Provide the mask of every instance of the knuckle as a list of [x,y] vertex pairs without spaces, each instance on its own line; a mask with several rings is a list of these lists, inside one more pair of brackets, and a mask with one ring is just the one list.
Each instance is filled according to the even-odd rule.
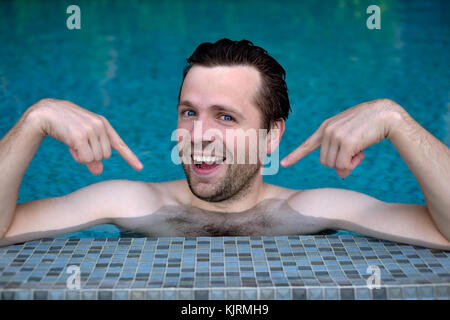
[[329,126],[330,122],[331,122],[331,118],[329,118],[324,121],[322,123],[320,127],[325,128],[328,126]]
[[40,99],[37,103],[39,105],[44,105],[57,102],[58,100],[51,98],[44,98]]
[[109,125],[109,122],[107,118],[101,115],[99,115],[99,119],[101,120],[103,125],[106,127]]
[[99,117],[101,116],[97,116],[93,118],[92,122],[95,127],[99,128],[103,128],[104,126],[104,124],[101,118]]
[[86,131],[82,130],[78,130],[72,133],[73,140],[73,144],[78,145],[83,141],[85,141],[86,140],[88,136]]
[[91,124],[89,124],[84,127],[84,132],[87,137],[93,136],[96,132],[95,125]]
[[345,140],[346,136],[346,134],[342,128],[338,128],[333,131],[332,135],[334,139],[340,142],[343,142]]
[[335,127],[331,125],[327,125],[324,129],[323,131],[324,135],[325,136],[331,138],[335,138],[336,130],[336,128]]

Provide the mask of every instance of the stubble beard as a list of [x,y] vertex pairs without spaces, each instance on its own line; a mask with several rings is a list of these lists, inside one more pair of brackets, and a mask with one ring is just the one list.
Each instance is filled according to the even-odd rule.
[[200,199],[209,202],[216,202],[233,201],[243,198],[249,191],[251,186],[258,175],[261,165],[259,164],[229,164],[225,175],[216,185],[212,186],[211,192],[201,192],[194,187],[191,174],[192,169],[190,164],[186,164],[182,163],[187,180],[189,188],[194,195]]

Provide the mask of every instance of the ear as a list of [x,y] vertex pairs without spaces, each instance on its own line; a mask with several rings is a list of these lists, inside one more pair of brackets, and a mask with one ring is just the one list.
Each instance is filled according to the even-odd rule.
[[273,122],[272,123],[270,129],[267,136],[267,154],[270,154],[276,150],[280,143],[282,135],[283,135],[285,128],[285,123],[284,119],[279,119]]

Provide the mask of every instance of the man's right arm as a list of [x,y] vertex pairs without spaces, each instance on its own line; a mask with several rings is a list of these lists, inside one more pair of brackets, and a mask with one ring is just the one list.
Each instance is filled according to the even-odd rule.
[[0,140],[0,234],[0,238],[4,237],[12,222],[18,197],[18,193],[23,176],[45,135],[36,124],[33,118],[32,112],[35,107],[30,107],[22,116],[12,129]]
[[157,210],[160,205],[158,190],[154,185],[146,182],[116,179],[104,181],[87,186],[64,196],[31,201],[18,204],[13,215],[12,222],[5,235],[0,240],[0,246],[23,242],[81,230],[95,225],[107,223],[115,223],[115,218],[141,216]]
[[29,108],[14,126],[0,141],[0,239],[28,234],[26,240],[40,237],[36,232],[55,230],[65,230],[76,226],[92,224],[99,219],[107,219],[112,210],[120,209],[122,196],[118,194],[122,191],[124,195],[130,195],[129,183],[146,193],[149,185],[130,181],[121,183],[108,181],[86,187],[66,196],[33,201],[21,204],[17,204],[19,188],[25,172],[44,137],[48,135],[68,145],[75,160],[81,164],[86,164],[90,171],[95,174],[100,174],[103,168],[101,161],[110,157],[112,147],[133,167],[138,170],[142,169],[142,165],[137,158],[118,135],[106,119],[68,101],[49,99],[44,99]]

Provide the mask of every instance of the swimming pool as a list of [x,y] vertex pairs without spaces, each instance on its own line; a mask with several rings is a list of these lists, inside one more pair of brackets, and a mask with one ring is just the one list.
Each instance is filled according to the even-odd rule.
[[[310,136],[324,120],[358,103],[381,97],[397,100],[423,127],[450,146],[450,25],[448,1],[376,1],[382,11],[381,30],[367,30],[365,10],[373,1],[296,1],[280,3],[276,1],[153,1],[76,1],[81,9],[81,30],[68,30],[66,9],[72,1],[0,1],[0,136],[4,135],[30,105],[44,97],[67,99],[106,117],[144,164],[144,170],[137,172],[115,153],[105,162],[102,176],[94,176],[75,162],[63,144],[50,138],[45,139],[25,174],[19,195],[19,202],[67,194],[92,183],[110,179],[129,179],[156,182],[184,178],[183,169],[171,162],[170,153],[175,144],[169,138],[176,125],[176,103],[185,60],[199,43],[223,38],[248,39],[265,48],[285,67],[293,112],[288,120],[280,151],[281,158]],[[189,237],[129,238],[133,234],[121,233],[114,225],[102,225],[60,236],[0,247],[0,299],[164,299],[446,299],[450,298],[450,252],[419,247],[340,232],[336,235],[300,235],[269,237]],[[279,174],[263,177],[267,182],[291,188],[303,189],[329,187],[355,190],[385,201],[425,204],[419,185],[392,145],[384,141],[365,150],[366,158],[344,181],[334,171],[319,164],[319,149],[288,169],[280,168]],[[379,270],[380,288],[369,288],[369,270]],[[72,268],[79,269],[80,281],[78,289],[69,286]]]
[[[312,134],[324,120],[358,103],[381,97],[393,99],[404,107],[421,125],[446,144],[450,146],[450,40],[449,1],[377,1],[382,11],[382,30],[367,30],[365,9],[371,1],[341,1],[322,3],[315,1],[281,3],[273,1],[244,2],[210,1],[133,2],[79,1],[82,17],[80,30],[67,30],[66,23],[68,1],[15,1],[0,3],[0,129],[0,137],[5,134],[28,106],[44,97],[67,99],[106,117],[144,164],[145,169],[137,173],[116,154],[104,163],[104,172],[97,178],[74,161],[65,146],[49,137],[45,139],[25,174],[19,196],[19,202],[67,194],[87,185],[104,180],[121,178],[156,182],[184,178],[183,169],[171,162],[170,153],[175,144],[169,138],[176,125],[176,102],[185,60],[199,43],[227,37],[233,39],[248,39],[268,50],[285,68],[293,113],[289,116],[279,155],[284,156]],[[387,140],[365,150],[366,158],[347,179],[341,180],[334,170],[319,164],[319,149],[288,169],[281,168],[277,175],[263,177],[267,182],[291,188],[304,189],[324,187],[344,188],[361,192],[385,201],[425,204],[419,185],[400,156]],[[111,225],[101,225],[64,236],[80,238],[121,236],[119,230]]]

